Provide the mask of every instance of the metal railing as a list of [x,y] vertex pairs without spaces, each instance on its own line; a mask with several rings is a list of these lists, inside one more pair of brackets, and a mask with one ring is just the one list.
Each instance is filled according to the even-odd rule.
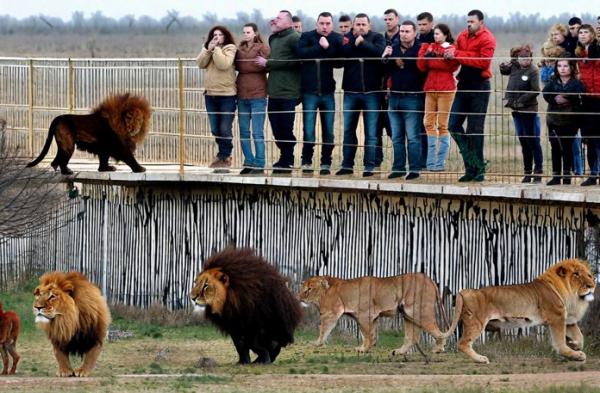
[[[127,91],[145,96],[154,108],[152,130],[135,155],[143,163],[177,164],[182,173],[187,166],[207,166],[216,156],[216,145],[210,132],[203,96],[203,71],[199,69],[194,59],[49,59],[0,58],[0,117],[7,118],[8,128],[7,138],[9,146],[19,147],[30,157],[36,156],[42,149],[52,118],[63,113],[86,113],[108,95]],[[522,175],[522,156],[510,113],[502,104],[507,79],[498,73],[498,63],[506,59],[493,60],[492,92],[486,117],[484,154],[487,162],[487,176],[503,182],[518,181]],[[335,144],[333,159],[333,171],[340,166],[343,137],[342,102],[343,92],[339,89],[336,93]],[[427,175],[437,180],[456,180],[456,174],[464,172],[462,160],[453,142],[449,155],[446,172]],[[299,167],[302,144],[302,108],[299,104],[293,132],[298,140],[295,150],[296,166]],[[264,136],[267,144],[267,167],[279,157],[267,119]],[[542,140],[545,174],[550,175],[550,150],[547,138],[542,103]],[[383,136],[384,162],[379,170],[386,172],[390,170],[393,153],[390,137]],[[234,123],[234,142],[233,167],[240,169],[243,159],[239,143],[237,119]],[[313,161],[316,170],[319,162],[321,136],[317,117],[317,140]],[[356,163],[360,170],[362,149],[358,148]],[[75,158],[91,158],[87,153],[77,152]],[[358,141],[362,143],[362,121],[358,129]],[[341,82],[341,70],[336,72],[336,79]],[[55,153],[51,149],[48,158]]]

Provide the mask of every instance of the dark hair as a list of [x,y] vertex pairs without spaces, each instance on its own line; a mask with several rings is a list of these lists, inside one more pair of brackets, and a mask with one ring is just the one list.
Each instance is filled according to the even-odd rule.
[[433,16],[431,13],[427,12],[423,12],[419,14],[418,13],[416,20],[417,18],[417,21],[421,20],[426,19],[430,22],[434,21],[433,20]]
[[344,14],[339,17],[338,22],[346,22],[350,21],[351,22],[352,20],[349,15],[345,14]]
[[260,33],[259,32],[258,27],[255,23],[249,22],[251,23],[247,23],[242,27],[248,27],[252,28],[252,29],[256,35],[254,39],[254,42],[257,43],[264,43],[264,41]]
[[297,16],[293,15],[295,16],[292,16],[292,21],[295,22],[301,22],[301,19]]
[[329,17],[333,19],[333,17],[331,13],[329,12],[322,12],[318,15],[317,20],[322,17],[326,18],[330,18]]
[[466,15],[471,16],[477,16],[478,20],[482,21],[483,19],[484,21],[484,15],[481,10],[475,9],[473,10],[472,10]]
[[413,21],[409,20],[405,20],[399,25],[404,26],[410,25],[414,28],[412,29],[416,31],[416,25]]
[[397,17],[399,16],[398,12],[396,12],[398,11],[392,8],[390,8],[384,11],[384,15],[392,13]]
[[290,11],[286,10],[280,10],[279,13],[283,13],[287,14],[287,15],[292,22],[293,22],[293,17]]
[[[583,24],[579,29],[579,31],[585,30],[589,31],[592,37],[591,45],[592,44],[597,44],[598,40],[598,36],[596,33],[596,31],[592,25],[588,24]],[[583,45],[578,39],[577,44],[575,51],[575,56],[578,57],[585,57],[586,52],[585,45]]]
[[447,24],[439,23],[441,24],[437,24],[434,28],[434,30],[437,29],[441,31],[446,37],[446,42],[453,44],[455,41],[451,33],[449,26]]
[[213,27],[212,27],[208,33],[206,42],[205,42],[204,46],[207,50],[208,49],[208,45],[212,39],[216,30],[218,30],[222,32],[224,36],[224,40],[223,45],[235,44],[235,41],[232,34],[225,26],[217,25]]
[[557,59],[556,59],[553,70],[554,74],[553,75],[553,79],[557,81],[560,77],[560,76],[558,72],[558,63],[561,61],[567,61],[570,69],[571,71],[571,78],[577,78],[579,72],[576,60],[570,59],[571,55],[569,54],[563,54]]
[[577,24],[581,25],[582,23],[582,22],[581,18],[577,17],[573,17],[569,19],[568,24],[570,26]]
[[368,15],[365,13],[359,13],[355,15],[354,20],[356,20],[358,18],[366,18],[370,24],[370,19]]

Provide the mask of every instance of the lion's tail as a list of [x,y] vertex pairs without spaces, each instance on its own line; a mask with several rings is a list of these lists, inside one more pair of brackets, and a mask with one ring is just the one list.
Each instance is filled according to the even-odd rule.
[[448,338],[453,334],[457,327],[461,317],[464,302],[462,293],[458,292],[456,299],[455,310],[453,319],[448,331],[442,333],[442,338]]
[[445,325],[444,327],[447,328],[451,325],[450,324],[447,318],[447,317],[444,305],[445,293],[444,294],[444,300],[440,294],[439,290],[436,288],[436,295],[438,306],[438,308],[442,318]]
[[41,162],[48,152],[52,142],[52,140],[55,134],[59,124],[61,120],[61,116],[57,116],[52,122],[49,129],[47,138],[45,142],[44,146],[39,156],[35,159],[27,164],[26,167],[31,167],[35,166]]

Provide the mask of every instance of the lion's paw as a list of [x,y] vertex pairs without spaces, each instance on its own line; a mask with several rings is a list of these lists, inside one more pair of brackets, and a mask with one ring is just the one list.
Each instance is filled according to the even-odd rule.
[[475,362],[484,364],[488,364],[490,363],[488,358],[486,356],[480,355],[476,355],[473,359]]
[[584,352],[580,351],[575,351],[572,356],[570,356],[571,359],[577,361],[586,361],[586,355]]
[[60,377],[70,377],[74,376],[74,371],[71,369],[61,369],[57,372],[57,376]]
[[318,340],[312,342],[312,346],[313,345],[318,347],[323,346],[326,344],[322,341]]
[[359,353],[366,353],[370,350],[368,349],[363,346],[358,346],[360,347],[355,347],[355,350]]
[[74,371],[74,375],[77,377],[85,377],[89,376],[89,370],[84,370],[83,368],[79,368],[75,370]]

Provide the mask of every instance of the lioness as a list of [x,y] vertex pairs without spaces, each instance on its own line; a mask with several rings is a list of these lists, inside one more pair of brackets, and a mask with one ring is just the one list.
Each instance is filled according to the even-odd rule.
[[587,264],[580,260],[570,259],[561,261],[552,266],[543,274],[531,282],[517,285],[486,287],[478,290],[466,289],[458,294],[455,309],[455,314],[449,331],[454,331],[459,321],[462,320],[464,329],[457,348],[476,362],[489,363],[488,358],[475,352],[472,347],[473,342],[480,334],[488,323],[499,328],[510,328],[529,327],[546,324],[549,328],[554,349],[561,355],[573,360],[584,361],[587,357],[581,350],[583,346],[583,336],[577,324],[581,320],[593,298],[593,294],[596,284]]
[[444,312],[437,287],[429,277],[420,273],[410,273],[386,278],[380,278],[368,276],[347,280],[340,279],[329,276],[315,276],[304,281],[298,296],[303,305],[315,304],[320,310],[320,335],[316,345],[323,345],[339,318],[345,314],[357,321],[362,338],[362,345],[356,349],[360,352],[366,352],[376,343],[377,321],[380,316],[394,316],[400,311],[404,318],[405,336],[403,345],[392,352],[393,355],[405,355],[412,346],[418,344],[422,328],[437,340],[433,352],[443,352],[446,338],[439,328],[436,319],[436,305],[444,315]]

